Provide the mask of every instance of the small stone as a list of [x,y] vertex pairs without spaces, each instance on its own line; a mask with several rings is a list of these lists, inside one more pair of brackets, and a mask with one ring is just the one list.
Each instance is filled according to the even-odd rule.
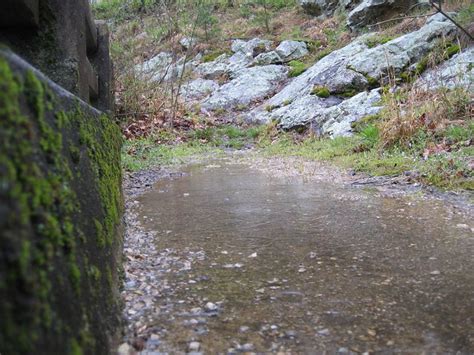
[[437,275],[439,275],[442,273],[438,270],[434,270],[436,271],[433,271],[429,274],[435,276]]
[[393,346],[395,344],[393,340],[388,340],[390,341],[387,341],[386,345],[389,346]]
[[290,338],[294,338],[298,336],[296,335],[298,335],[296,331],[292,330],[289,330],[285,331],[285,337]]
[[213,312],[218,310],[218,306],[215,304],[211,302],[208,302],[205,306],[204,308],[206,312]]
[[200,346],[201,346],[199,342],[198,342],[192,341],[194,342],[189,343],[188,348],[189,351],[196,352],[200,350]]
[[259,293],[263,294],[265,291],[265,289],[263,288],[259,288],[261,289],[257,289],[256,292]]
[[318,335],[324,336],[328,336],[330,333],[329,329],[325,328],[327,329],[323,329],[317,332]]
[[247,343],[239,347],[239,350],[242,351],[250,351],[254,350],[254,345],[250,343]]
[[455,227],[462,229],[468,229],[470,228],[469,225],[465,224],[457,224],[457,226]]
[[249,258],[256,258],[257,257],[257,253],[252,253],[252,254],[247,257]]
[[128,343],[124,343],[120,345],[117,351],[118,355],[128,355],[132,353],[132,348]]
[[247,326],[242,326],[239,328],[239,332],[242,333],[244,333],[250,330],[251,329]]
[[272,285],[278,285],[282,283],[276,278],[273,279],[268,281],[267,280],[267,284]]
[[306,268],[302,267],[298,269],[299,274],[300,273],[302,273],[306,272]]

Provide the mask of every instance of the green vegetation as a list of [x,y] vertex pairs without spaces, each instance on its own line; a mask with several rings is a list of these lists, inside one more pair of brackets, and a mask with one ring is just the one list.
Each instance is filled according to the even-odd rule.
[[224,126],[199,129],[190,132],[186,142],[177,144],[157,144],[158,137],[149,137],[145,139],[138,139],[126,141],[122,150],[122,163],[125,170],[130,171],[136,171],[145,169],[160,165],[167,165],[184,163],[194,159],[209,155],[219,155],[223,153],[225,149],[241,149],[247,146],[255,146],[265,127],[255,127],[243,128],[228,125]]
[[305,64],[302,62],[297,60],[293,60],[288,63],[289,67],[290,65],[290,70],[288,76],[291,77],[295,77],[301,75],[307,69]]
[[330,91],[327,87],[321,86],[316,86],[312,89],[311,94],[314,95],[315,95],[321,98],[327,98],[331,95]]
[[385,34],[376,34],[371,36],[365,41],[365,42],[368,47],[369,48],[373,48],[380,45],[387,43],[395,38],[392,36]]

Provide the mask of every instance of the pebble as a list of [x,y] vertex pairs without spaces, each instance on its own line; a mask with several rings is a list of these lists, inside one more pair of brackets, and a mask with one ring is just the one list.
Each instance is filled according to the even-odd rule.
[[327,329],[323,329],[317,332],[318,335],[325,336],[329,335],[330,333],[329,329],[325,328]]
[[132,348],[128,343],[124,343],[120,345],[117,352],[118,354],[119,355],[127,355],[131,354],[132,350]]
[[436,271],[433,271],[429,274],[435,276],[437,275],[439,275],[442,273],[438,270],[434,270]]
[[188,349],[188,350],[192,352],[196,352],[200,350],[200,348],[201,344],[198,342],[194,341],[190,343],[189,342]]
[[244,333],[250,330],[251,329],[247,326],[242,326],[239,328],[239,332],[242,333]]
[[294,338],[298,336],[297,332],[293,330],[289,330],[285,331],[285,337],[290,338]]
[[241,351],[250,351],[254,350],[254,345],[250,343],[247,343],[243,345],[238,348]]
[[211,302],[208,302],[205,306],[205,308],[204,306],[205,311],[210,312],[216,311],[218,310],[218,306],[215,304]]

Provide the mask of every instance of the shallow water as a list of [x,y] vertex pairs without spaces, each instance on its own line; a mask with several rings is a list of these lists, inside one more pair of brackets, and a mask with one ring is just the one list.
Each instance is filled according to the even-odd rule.
[[[155,310],[148,318],[148,327],[154,327],[157,334],[146,348],[150,351],[186,351],[191,341],[199,341],[201,351],[208,353],[239,351],[308,353],[326,350],[331,352],[398,351],[474,351],[474,224],[436,201],[379,197],[376,193],[327,182],[306,182],[301,178],[285,178],[276,172],[269,175],[243,164],[219,161],[209,165],[190,166],[185,176],[176,179],[159,181],[154,188],[137,199],[140,223],[146,231],[154,231],[157,250],[166,250],[176,262],[165,267],[157,261],[156,282],[165,282],[167,286],[153,301]],[[205,309],[208,301],[217,306],[217,310]]]

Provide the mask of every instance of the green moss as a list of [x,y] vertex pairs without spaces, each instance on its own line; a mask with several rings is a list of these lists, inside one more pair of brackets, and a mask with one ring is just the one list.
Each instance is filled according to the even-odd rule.
[[[8,213],[4,216],[0,241],[9,254],[8,272],[5,279],[0,281],[0,315],[0,343],[5,353],[32,353],[38,339],[45,334],[67,335],[70,330],[63,327],[56,308],[58,289],[52,286],[61,285],[61,292],[79,291],[87,275],[81,275],[81,258],[78,253],[77,241],[85,242],[84,235],[75,225],[80,204],[72,187],[78,181],[71,170],[70,161],[78,164],[80,151],[70,138],[64,143],[62,129],[68,128],[74,138],[78,130],[70,124],[81,126],[83,140],[88,146],[87,151],[97,180],[98,192],[103,201],[103,215],[105,236],[113,242],[122,209],[120,185],[120,133],[114,122],[105,117],[97,118],[75,112],[51,112],[56,102],[53,96],[30,70],[23,76],[14,75],[7,62],[0,57],[0,203],[2,207],[8,206]],[[27,305],[18,303],[17,290],[22,290],[21,298],[30,300]],[[70,301],[80,305],[81,299]]]
[[367,74],[364,75],[368,82],[369,88],[371,89],[376,88],[380,86],[379,80]]
[[328,88],[324,86],[316,86],[312,89],[311,94],[314,95],[315,95],[321,98],[328,98],[331,94]]
[[83,351],[81,347],[76,339],[72,339],[70,345],[70,355],[83,355]]
[[375,34],[377,35],[373,35],[367,39],[366,40],[365,42],[368,47],[369,48],[373,48],[380,45],[387,43],[395,38],[392,36],[387,35],[383,34]]
[[81,291],[80,290],[81,272],[79,268],[75,263],[71,262],[70,264],[70,268],[69,273],[70,279],[73,286],[76,291],[77,292]]
[[80,161],[81,152],[79,148],[70,144],[69,149],[70,157],[74,164],[78,164]]
[[421,74],[427,69],[429,61],[429,56],[425,56],[416,64],[415,69],[415,74],[419,75]]
[[215,60],[220,56],[228,52],[220,50],[215,50],[217,51],[214,51],[204,55],[202,58],[202,62],[205,63],[211,62]]
[[293,60],[288,63],[289,67],[290,65],[290,70],[288,76],[291,77],[296,77],[302,74],[307,69],[305,64],[302,62],[297,60]]
[[97,282],[100,281],[101,277],[101,273],[100,269],[96,266],[95,267],[94,265],[90,267],[88,273],[89,275],[93,280]]
[[94,222],[96,230],[97,245],[102,248],[103,247],[106,245],[106,237],[104,234],[104,229],[101,222],[96,219],[94,219]]
[[451,43],[449,43],[446,48],[446,54],[447,58],[450,58],[456,54],[457,54],[461,51],[461,47],[457,44]]
[[372,115],[368,115],[357,121],[352,122],[351,125],[352,130],[357,133],[361,132],[363,129],[369,125],[373,124],[381,119],[381,115],[379,114],[376,114]]

